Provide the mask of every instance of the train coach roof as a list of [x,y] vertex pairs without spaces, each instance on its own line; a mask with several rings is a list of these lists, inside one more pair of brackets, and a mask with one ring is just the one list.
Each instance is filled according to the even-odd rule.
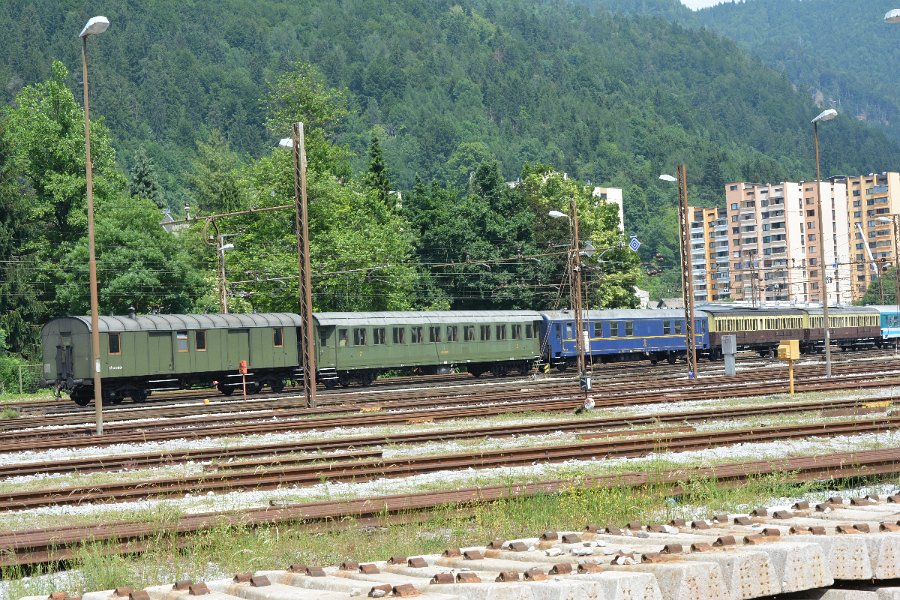
[[756,317],[779,316],[801,316],[806,314],[806,310],[795,308],[764,308],[738,307],[701,305],[696,307],[697,312],[707,313],[714,316],[745,316]]
[[[98,323],[100,332],[151,331],[163,331],[246,328],[294,326],[301,326],[300,315],[289,313],[248,313],[246,314],[234,314],[140,315],[133,318],[129,316],[101,316]],[[90,331],[92,318],[83,316],[55,319],[59,321],[69,319],[79,321]]]
[[338,312],[315,313],[314,318],[320,326],[366,326],[415,325],[473,323],[517,322],[531,322],[540,320],[540,313],[532,311],[430,311],[398,312],[378,312],[360,313]]
[[[684,319],[684,310],[678,309],[609,309],[605,310],[593,310],[585,311],[585,318],[592,320],[598,320],[611,319],[615,320],[638,319]],[[570,310],[563,310],[559,311],[545,311],[540,314],[553,321],[567,321],[575,319],[575,313]]]
[[[835,307],[829,306],[829,315],[854,314],[876,314],[879,312],[875,307],[867,306],[847,306]],[[807,311],[810,315],[821,315],[823,311],[822,307],[808,308]]]

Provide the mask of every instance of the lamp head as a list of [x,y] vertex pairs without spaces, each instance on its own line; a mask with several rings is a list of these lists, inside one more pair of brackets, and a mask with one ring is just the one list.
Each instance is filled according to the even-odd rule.
[[292,138],[282,138],[279,142],[278,146],[280,147],[293,148],[294,146],[294,142]]
[[900,23],[900,9],[894,9],[885,14],[884,19],[885,23],[894,24]]
[[223,251],[233,249],[234,249],[234,244],[232,243],[227,243],[223,245],[222,244],[221,249]]
[[80,33],[78,37],[85,38],[91,35],[96,35],[105,32],[109,26],[109,20],[103,16],[95,16],[88,20],[88,21]]
[[827,109],[819,114],[819,115],[812,120],[812,123],[822,122],[831,120],[838,116],[838,112],[834,109]]
[[659,177],[660,180],[668,182],[677,182],[676,178],[668,174],[661,174]]
[[548,216],[555,219],[563,218],[567,218],[568,216],[566,214],[556,210],[552,210],[548,212]]

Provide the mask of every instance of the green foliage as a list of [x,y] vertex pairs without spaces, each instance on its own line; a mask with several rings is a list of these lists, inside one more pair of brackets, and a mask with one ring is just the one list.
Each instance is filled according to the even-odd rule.
[[896,269],[893,267],[881,272],[877,280],[871,282],[865,293],[856,303],[859,305],[893,305],[897,304],[896,289]]
[[197,153],[192,162],[193,169],[189,178],[194,200],[202,213],[213,214],[237,211],[246,207],[245,195],[239,180],[239,169],[242,162],[238,154],[231,150],[228,142],[219,130],[211,129],[204,140],[197,140]]
[[374,191],[381,202],[386,206],[390,208],[390,200],[389,196],[391,189],[390,175],[384,160],[378,136],[373,133],[372,140],[369,149],[369,166],[366,176],[366,184]]
[[130,174],[129,191],[132,196],[152,201],[158,208],[165,208],[166,204],[156,174],[156,169],[154,164],[143,149],[140,149],[135,156],[134,163]]

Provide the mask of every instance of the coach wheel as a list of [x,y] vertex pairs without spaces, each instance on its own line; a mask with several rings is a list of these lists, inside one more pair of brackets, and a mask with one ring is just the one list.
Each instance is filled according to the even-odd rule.
[[363,387],[367,387],[371,385],[375,379],[375,374],[368,372],[362,374],[360,378],[360,382]]
[[667,356],[667,360],[668,364],[673,365],[676,363],[677,357],[675,353],[673,352],[669,352]]
[[71,399],[79,406],[83,407],[87,406],[90,402],[93,397],[89,394],[85,393],[82,391],[77,391],[72,393]]
[[142,403],[146,401],[149,395],[147,391],[139,388],[135,388],[135,389],[131,391],[130,396],[134,402]]
[[269,381],[269,386],[273,393],[281,393],[284,389],[285,385],[283,379],[277,378],[279,379],[274,379]]
[[328,389],[335,389],[338,385],[338,381],[334,379],[328,379],[323,381],[324,386]]
[[234,387],[229,385],[221,384],[217,386],[218,391],[226,396],[231,396],[234,391]]
[[248,382],[246,388],[248,394],[259,394],[262,389],[262,383],[253,381],[255,382]]
[[532,369],[532,365],[530,363],[526,362],[520,366],[519,370],[521,375],[525,376],[531,373]]
[[482,375],[484,371],[479,368],[475,368],[469,367],[468,371],[474,378],[478,378]]
[[568,366],[567,363],[563,362],[556,365],[558,372],[562,373],[566,371]]
[[505,377],[507,374],[507,367],[504,365],[498,365],[493,366],[491,370],[494,377],[499,378]]

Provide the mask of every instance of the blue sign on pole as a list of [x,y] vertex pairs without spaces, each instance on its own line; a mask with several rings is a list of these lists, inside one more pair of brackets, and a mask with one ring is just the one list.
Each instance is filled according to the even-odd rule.
[[629,247],[633,252],[637,252],[641,244],[637,238],[638,237],[632,237],[629,243]]

